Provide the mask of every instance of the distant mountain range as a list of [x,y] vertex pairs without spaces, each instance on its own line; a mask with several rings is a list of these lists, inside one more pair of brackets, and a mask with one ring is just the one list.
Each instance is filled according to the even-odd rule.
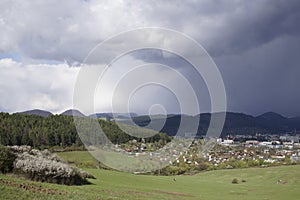
[[[263,114],[256,117],[242,113],[227,112],[223,130],[222,135],[233,134],[254,134],[259,133],[264,134],[268,133],[269,134],[292,132],[296,130],[300,130],[300,117],[288,118],[276,113],[272,112],[268,112]],[[175,114],[171,114],[166,116],[160,115],[146,116],[148,115],[139,116],[135,113],[96,113],[87,117],[96,118],[105,118],[109,120],[114,118],[117,121],[127,124],[131,124],[130,118],[138,125],[142,127],[147,126],[151,122],[152,127],[160,127],[159,124],[164,124],[160,131],[166,133],[171,136],[176,134],[179,128],[181,120],[187,120],[191,122],[197,118],[194,116]],[[212,114],[208,113],[200,114],[200,118],[199,125],[197,133],[199,135],[205,135],[207,131],[211,118]],[[44,117],[48,117],[54,114],[50,112],[41,110],[32,110],[23,112],[19,114],[29,114],[36,115]],[[83,117],[86,116],[79,111],[70,109],[60,114],[62,115],[71,116],[73,115]],[[188,127],[183,127],[186,133],[190,131],[190,127],[186,126]],[[217,115],[220,113],[216,113],[212,115]]]
[[[253,135],[257,133],[266,134],[274,134],[292,132],[293,134],[296,130],[300,130],[300,117],[292,118],[286,118],[279,114],[272,112],[265,113],[256,117],[247,114],[239,113],[227,112],[225,121],[222,133],[223,136],[230,134],[234,135],[239,134],[243,135],[248,134]],[[162,117],[155,117],[145,116],[139,116],[132,119],[137,125],[142,126],[147,126],[151,121],[152,127],[161,127],[158,125],[166,121],[166,122],[161,130],[161,132],[167,133],[169,135],[175,135],[179,129],[180,121],[183,120],[192,121],[196,119],[196,117],[185,115],[168,115],[166,119]],[[212,114],[208,113],[200,114],[200,118],[199,125],[197,133],[199,135],[205,135],[207,131],[211,118]],[[191,131],[190,127],[182,127],[187,132]],[[216,113],[212,115],[219,115]]]

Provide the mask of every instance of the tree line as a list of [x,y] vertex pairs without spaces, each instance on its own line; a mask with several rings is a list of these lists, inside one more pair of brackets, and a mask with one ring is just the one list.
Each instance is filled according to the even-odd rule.
[[[58,115],[53,115],[46,118],[34,115],[0,113],[0,144],[5,145],[28,145],[35,148],[57,146],[65,147],[74,145],[79,146],[83,146],[82,139],[85,140],[90,141],[92,136],[96,138],[96,139],[101,140],[98,133],[95,132],[96,129],[92,126],[86,126],[86,123],[92,120],[97,120],[106,136],[112,143],[117,144],[125,143],[133,139],[140,140],[142,139],[126,134],[123,130],[122,131],[116,123],[102,120],[76,117],[78,128],[85,127],[84,131],[86,131],[86,138],[79,137],[75,124],[72,116]],[[166,134],[159,133],[146,139],[146,142],[153,142],[161,140],[167,141],[171,140]],[[139,129],[140,132],[143,129]]]

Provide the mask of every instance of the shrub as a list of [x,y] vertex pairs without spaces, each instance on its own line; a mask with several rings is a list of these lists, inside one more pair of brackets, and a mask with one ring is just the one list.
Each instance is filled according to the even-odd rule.
[[26,175],[24,176],[32,180],[53,183],[71,185],[79,185],[86,184],[89,182],[85,179],[93,177],[86,172],[82,172],[77,168],[73,167],[65,163],[65,162],[55,155],[50,153],[48,150],[41,151],[34,149],[22,147],[16,148],[18,147],[12,147],[13,151],[19,153],[16,153],[17,157],[14,163],[14,171],[19,174]]
[[0,171],[3,173],[7,173],[12,171],[13,169],[13,165],[14,161],[16,158],[16,157],[7,147],[1,146],[0,147]]
[[232,180],[232,184],[238,184],[238,180],[239,179],[235,178]]
[[242,182],[245,183],[247,181],[243,179]]

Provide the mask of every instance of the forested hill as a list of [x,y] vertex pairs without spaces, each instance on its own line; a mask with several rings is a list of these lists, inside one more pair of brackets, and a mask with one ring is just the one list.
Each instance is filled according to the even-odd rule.
[[[277,134],[291,132],[293,133],[300,130],[300,117],[290,118],[283,117],[279,114],[272,112],[268,112],[256,117],[240,113],[227,112],[222,134],[224,136],[228,134],[232,134],[233,135],[238,134],[253,135],[257,133],[266,134]],[[133,121],[140,126],[144,126],[148,125],[151,121],[152,124],[158,124],[165,123],[161,131],[171,136],[176,134],[180,125],[181,120],[195,120],[195,116],[182,115],[178,114],[169,115],[165,118],[161,116],[152,117],[148,116],[142,116],[134,117]],[[200,116],[198,131],[197,135],[205,135],[209,126],[212,115],[218,115],[221,113],[202,113]],[[189,131],[189,127],[184,127],[187,133]],[[124,120],[123,123],[127,123]]]
[[[19,113],[14,114],[0,113],[0,144],[5,145],[29,145],[36,148],[54,146],[62,146],[64,147],[73,145],[82,146],[82,142],[77,133],[73,118],[72,116],[60,115],[49,115],[48,117],[44,117],[35,115],[26,115]],[[110,141],[114,143],[123,143],[136,138],[123,132],[116,123],[102,120],[98,120],[102,129]],[[146,139],[150,141],[169,140],[168,136],[160,133]],[[128,126],[127,126],[130,130],[138,132],[143,132],[147,133],[147,130],[138,129]],[[93,129],[87,130],[88,134],[95,134]],[[91,120],[95,120],[97,119],[83,118],[78,118],[85,122],[85,119]]]

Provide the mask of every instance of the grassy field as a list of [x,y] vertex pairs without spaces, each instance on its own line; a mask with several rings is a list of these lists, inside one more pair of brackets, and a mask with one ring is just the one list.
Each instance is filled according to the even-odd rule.
[[[300,193],[300,166],[286,166],[270,168],[256,168],[246,169],[224,170],[206,172],[191,176],[176,176],[176,182],[172,177],[136,175],[120,172],[87,168],[84,169],[97,178],[89,181],[93,184],[82,186],[66,186],[43,183],[38,183],[20,179],[9,176],[0,175],[0,199],[84,199],[181,199],[230,200],[239,199],[248,200],[257,199],[264,200],[299,199]],[[60,154],[65,159],[84,166],[85,163],[98,165],[96,161],[92,159],[87,152],[67,152]],[[239,180],[238,184],[231,183],[234,178]],[[282,180],[282,183],[277,183],[278,180]],[[246,183],[241,181],[246,179]]]

